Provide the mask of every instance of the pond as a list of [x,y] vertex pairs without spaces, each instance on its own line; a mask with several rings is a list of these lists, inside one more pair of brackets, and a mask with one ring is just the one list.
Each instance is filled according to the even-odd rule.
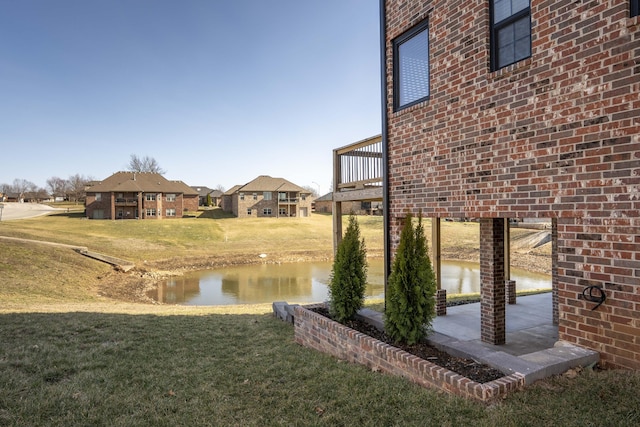
[[[186,305],[224,305],[269,303],[275,301],[286,301],[290,303],[305,303],[326,301],[328,297],[328,285],[332,266],[332,262],[307,262],[301,263],[248,265],[190,272],[184,275],[170,278],[147,294],[155,300],[164,303]],[[476,293],[480,291],[480,279],[479,264],[466,262],[442,261],[442,286],[449,294],[468,293]],[[518,290],[551,288],[551,276],[512,268],[511,277],[515,281]],[[368,279],[366,298],[384,298],[384,279],[382,259],[369,260]]]

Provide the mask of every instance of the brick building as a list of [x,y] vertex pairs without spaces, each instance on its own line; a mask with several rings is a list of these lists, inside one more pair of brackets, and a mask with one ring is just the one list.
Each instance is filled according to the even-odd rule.
[[181,181],[171,181],[156,173],[138,172],[117,172],[104,180],[96,183],[92,186],[86,189],[86,198],[85,205],[87,218],[94,219],[145,219],[182,218],[186,212],[198,212],[198,193]]
[[482,294],[482,340],[496,345],[505,341],[505,261],[509,219],[550,218],[552,223],[554,312],[560,339],[599,351],[603,362],[610,366],[640,369],[640,36],[637,0],[581,1],[465,0],[403,1],[381,0],[382,28],[385,171],[387,247],[390,255],[397,245],[402,224],[408,210],[432,218],[479,217]]
[[235,185],[224,193],[222,199],[222,209],[240,218],[257,217],[307,217],[311,214],[312,200],[311,192],[282,178],[275,178],[266,175],[262,175],[243,185]]

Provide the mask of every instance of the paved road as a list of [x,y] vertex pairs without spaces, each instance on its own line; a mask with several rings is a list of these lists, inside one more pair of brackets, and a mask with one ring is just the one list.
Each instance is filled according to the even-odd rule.
[[54,208],[43,204],[31,203],[17,203],[13,202],[9,203],[5,202],[1,211],[1,221],[20,219],[35,217],[49,214],[59,210],[58,208]]

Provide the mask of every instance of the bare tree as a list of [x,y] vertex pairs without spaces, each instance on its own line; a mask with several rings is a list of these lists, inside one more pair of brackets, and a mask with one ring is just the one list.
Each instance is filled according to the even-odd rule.
[[217,190],[223,193],[226,191],[224,186],[223,186],[219,184],[215,187],[215,190]]
[[311,193],[312,197],[319,197],[319,195],[317,189],[311,186],[306,185],[306,186],[301,187],[303,188]]
[[46,189],[39,187],[35,186],[29,188],[25,194],[25,198],[32,202],[37,202],[39,203],[43,201],[48,200],[50,196]]
[[12,187],[12,191],[17,194],[18,200],[23,201],[26,193],[38,187],[34,183],[29,181],[25,179],[14,179]]
[[5,183],[1,183],[0,186],[0,194],[2,195],[0,198],[0,202],[4,201],[8,194],[6,194],[12,192],[12,186],[9,184]]
[[140,158],[136,155],[132,153],[128,167],[130,171],[135,172],[148,172],[157,173],[163,175],[167,172],[160,167],[158,163],[154,158],[147,156]]
[[70,201],[77,202],[84,199],[86,195],[86,184],[94,179],[91,177],[86,177],[77,173],[76,175],[70,176],[68,180],[67,179],[68,186],[67,190]]
[[50,178],[46,182],[47,188],[53,197],[60,196],[66,198],[69,186],[69,182],[66,180],[55,176]]

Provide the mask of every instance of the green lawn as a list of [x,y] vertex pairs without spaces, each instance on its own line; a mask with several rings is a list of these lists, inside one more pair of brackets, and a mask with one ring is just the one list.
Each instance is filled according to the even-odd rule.
[[[573,378],[562,376],[546,379],[487,406],[418,387],[404,380],[346,363],[294,344],[292,326],[273,318],[269,305],[214,307],[188,307],[125,303],[99,296],[95,290],[102,277],[111,273],[108,266],[80,256],[70,250],[31,244],[0,241],[0,426],[77,426],[318,425],[337,426],[434,425],[521,426],[532,425],[584,426],[593,425],[630,426],[640,424],[640,373],[621,371],[585,371]],[[308,221],[293,220],[287,226],[267,220],[246,222],[231,218],[194,218],[172,221],[88,221],[75,213],[0,223],[0,234],[82,245],[137,262],[157,262],[174,257],[206,257],[229,253],[268,251],[285,255],[306,251],[324,253],[331,250],[330,216],[315,215]],[[363,218],[360,224],[369,244],[375,247],[381,218]],[[472,231],[474,225],[459,225]]]

